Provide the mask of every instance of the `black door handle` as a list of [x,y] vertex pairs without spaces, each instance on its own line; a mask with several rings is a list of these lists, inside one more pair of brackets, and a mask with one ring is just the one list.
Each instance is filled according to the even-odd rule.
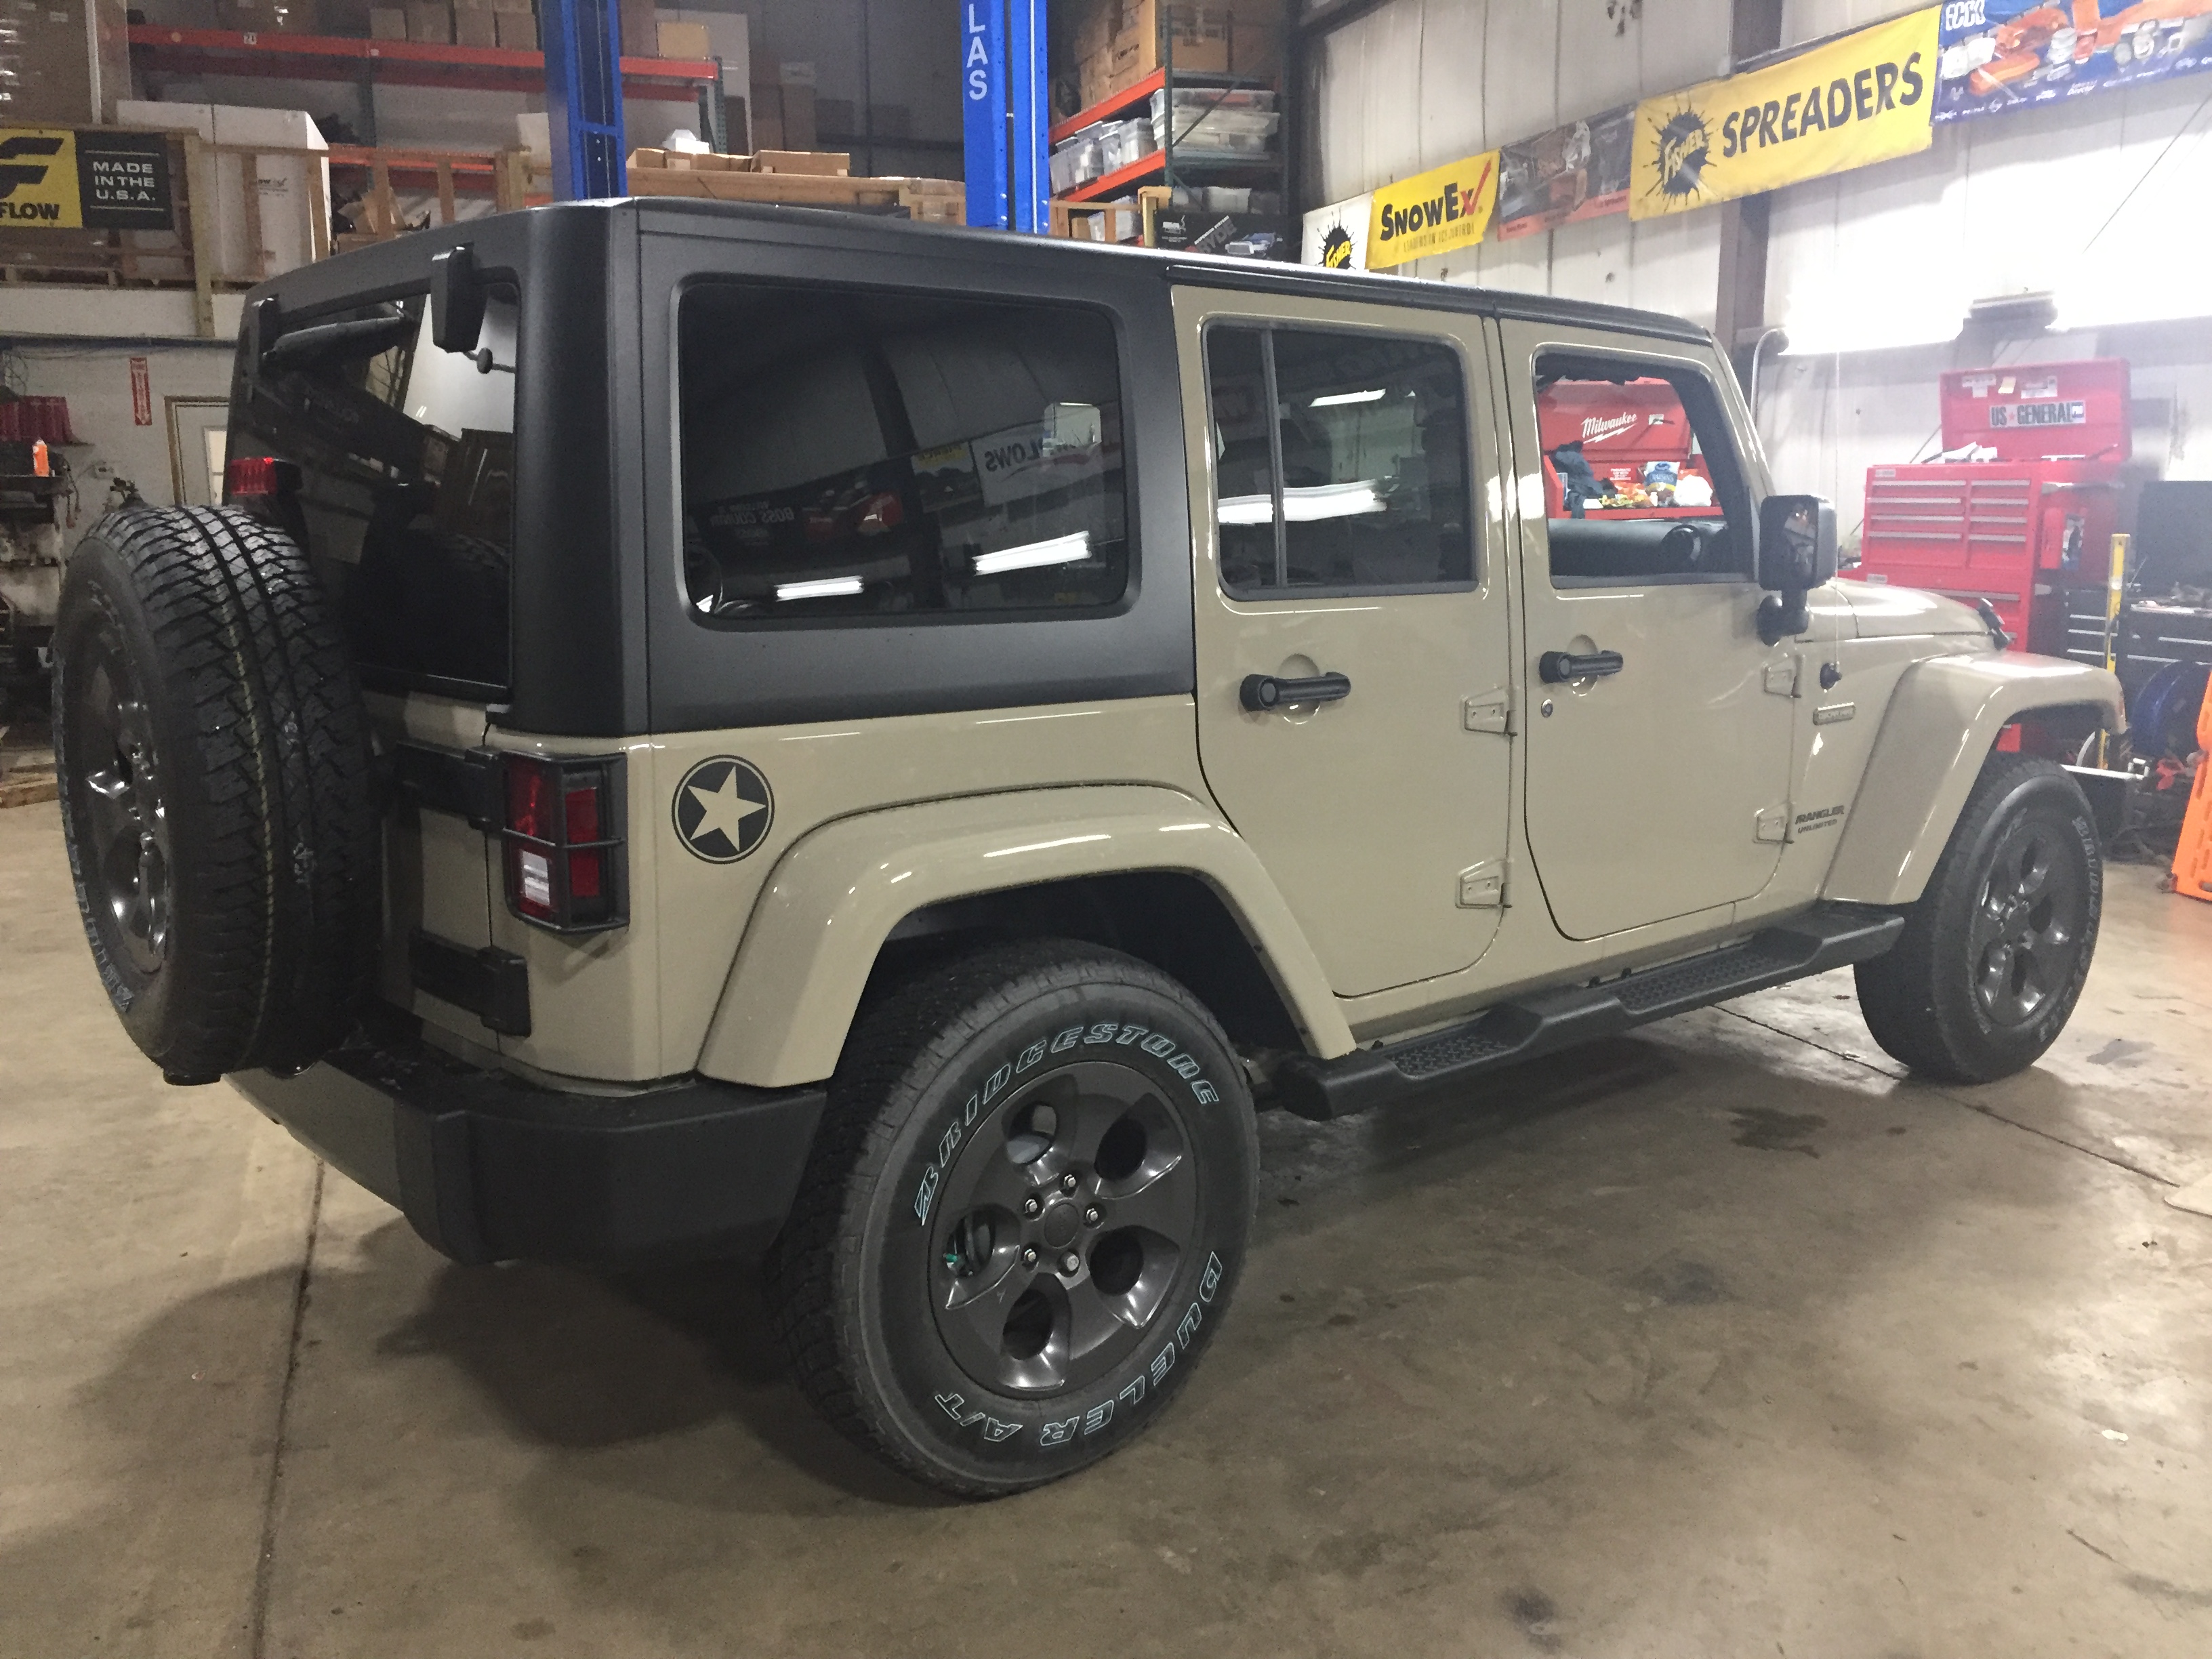
[[1626,665],[1623,656],[1616,651],[1600,651],[1581,655],[1556,650],[1541,653],[1538,666],[1540,679],[1548,684],[1561,684],[1580,679],[1608,676],[1620,672]]
[[1327,672],[1311,678],[1282,678],[1261,674],[1248,675],[1241,684],[1239,696],[1242,707],[1250,712],[1264,712],[1285,704],[1316,703],[1341,700],[1349,695],[1352,688],[1349,678],[1340,673]]

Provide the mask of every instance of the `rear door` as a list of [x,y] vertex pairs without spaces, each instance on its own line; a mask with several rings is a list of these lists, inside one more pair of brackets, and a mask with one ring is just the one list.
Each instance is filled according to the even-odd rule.
[[[1504,901],[1510,774],[1509,615],[1506,588],[1492,551],[1503,543],[1479,319],[1182,288],[1176,294],[1195,541],[1197,698],[1201,764],[1218,803],[1276,880],[1339,995],[1355,996],[1462,969],[1481,957],[1496,933]],[[1248,683],[1292,683],[1272,708]]]
[[1796,657],[1787,640],[1771,646],[1759,638],[1753,501],[1764,480],[1735,448],[1726,413],[1730,392],[1700,349],[1505,319],[1499,325],[1523,532],[1528,836],[1544,895],[1560,932],[1581,940],[1750,899],[1773,877],[1788,830]]

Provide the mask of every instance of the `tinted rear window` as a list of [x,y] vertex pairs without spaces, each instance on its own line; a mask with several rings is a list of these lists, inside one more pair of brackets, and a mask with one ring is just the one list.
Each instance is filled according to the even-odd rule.
[[687,293],[679,311],[684,553],[688,596],[698,620],[720,625],[934,613],[1005,613],[1106,608],[1124,597],[1129,568],[1120,388],[1113,327],[1102,316],[1074,307],[838,291],[817,286],[715,284]]
[[303,475],[295,500],[284,509],[337,594],[357,663],[373,678],[495,695],[507,687],[513,526],[517,301],[513,290],[493,290],[476,356],[442,352],[430,343],[425,298],[418,296],[319,316],[288,329],[264,361],[231,434],[231,455],[273,454],[295,461]]

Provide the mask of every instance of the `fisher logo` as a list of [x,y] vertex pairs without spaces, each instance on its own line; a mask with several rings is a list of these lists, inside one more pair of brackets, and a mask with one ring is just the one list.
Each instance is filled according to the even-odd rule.
[[46,184],[52,166],[50,159],[60,154],[65,141],[61,136],[18,133],[0,140],[0,221],[61,224],[67,218],[62,203],[52,199],[28,200],[15,198],[19,186],[27,193]]
[[672,808],[673,827],[687,850],[707,863],[732,864],[750,854],[766,836],[773,822],[773,797],[763,775],[749,762],[734,757],[716,757],[693,766],[676,789]]
[[1340,225],[1329,229],[1322,240],[1320,264],[1325,268],[1342,270],[1352,268],[1354,248],[1351,237]]
[[1658,188],[1662,195],[1676,199],[1704,193],[1703,173],[1711,156],[1711,134],[1702,114],[1686,106],[1675,112],[1659,127],[1657,155]]

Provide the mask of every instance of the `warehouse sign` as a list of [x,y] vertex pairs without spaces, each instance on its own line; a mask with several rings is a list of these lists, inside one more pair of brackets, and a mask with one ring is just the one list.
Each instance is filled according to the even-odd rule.
[[1367,269],[1383,270],[1416,258],[1480,243],[1487,230],[1497,200],[1499,152],[1492,150],[1373,190],[1365,252]]
[[1771,66],[1642,101],[1637,109],[1629,206],[1636,220],[1662,216],[1921,151],[1932,142],[1931,108],[1940,7],[1929,9],[1861,30]]
[[0,228],[103,229],[107,228],[168,229],[174,226],[167,139],[163,134],[39,128],[0,128]]

